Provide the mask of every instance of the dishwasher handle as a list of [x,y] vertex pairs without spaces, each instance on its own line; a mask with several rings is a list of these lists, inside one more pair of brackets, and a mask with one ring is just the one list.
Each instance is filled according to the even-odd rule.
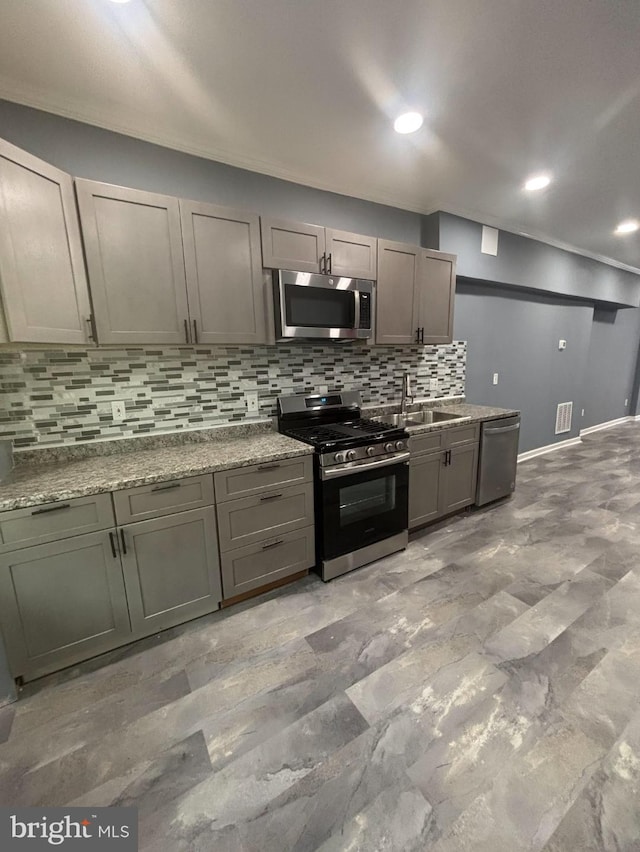
[[489,428],[485,427],[483,430],[483,434],[502,434],[514,431],[519,430],[520,426],[520,423],[516,423],[515,425],[504,427]]

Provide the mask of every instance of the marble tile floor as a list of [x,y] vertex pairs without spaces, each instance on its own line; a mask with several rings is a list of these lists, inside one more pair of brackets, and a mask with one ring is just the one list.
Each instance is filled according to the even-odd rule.
[[4,805],[132,805],[138,807],[142,852],[389,852],[414,850],[440,852],[640,852],[640,429],[633,423],[590,435],[579,445],[520,464],[515,496],[487,510],[468,512],[414,535],[406,551],[324,585],[315,577],[25,687],[19,703],[0,710],[0,803]]

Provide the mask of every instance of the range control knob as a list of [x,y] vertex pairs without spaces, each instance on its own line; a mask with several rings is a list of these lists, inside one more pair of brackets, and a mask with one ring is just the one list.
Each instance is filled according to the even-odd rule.
[[384,451],[387,452],[392,452],[394,449],[394,444],[390,442],[388,442],[384,444]]
[[357,455],[355,451],[356,450],[351,450],[347,451],[346,456],[347,461],[351,461],[355,460]]
[[334,459],[336,463],[341,463],[345,461],[346,455],[344,452],[339,452],[335,454]]
[[374,446],[370,446],[366,448],[366,452],[367,456],[371,457],[371,456],[375,455],[375,448]]
[[395,444],[395,448],[398,452],[405,449],[405,445],[403,441],[397,441]]

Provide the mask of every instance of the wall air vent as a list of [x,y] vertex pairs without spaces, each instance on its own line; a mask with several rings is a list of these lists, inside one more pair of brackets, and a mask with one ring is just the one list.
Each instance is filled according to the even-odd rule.
[[573,402],[558,403],[557,409],[555,429],[555,434],[559,434],[569,432],[571,431],[572,409]]

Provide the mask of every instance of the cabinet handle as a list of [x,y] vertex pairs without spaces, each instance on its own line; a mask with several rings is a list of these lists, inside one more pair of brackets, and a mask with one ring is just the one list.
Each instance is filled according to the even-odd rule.
[[274,547],[283,543],[283,539],[280,539],[263,545],[262,548],[263,550],[268,549]]
[[181,487],[181,483],[177,482],[173,482],[168,484],[156,486],[151,489],[152,492],[159,492],[177,488]]
[[446,450],[444,456],[443,464],[446,466],[450,465],[451,461],[451,452],[450,450]]
[[89,341],[97,343],[97,337],[94,314],[90,314],[86,319],[86,323],[88,324],[88,331],[87,336]]
[[332,253],[329,253],[327,258],[328,270],[328,274],[332,274]]
[[115,540],[113,531],[109,531],[109,538],[112,552],[113,558],[117,558],[117,552]]
[[415,339],[416,344],[419,344],[420,342],[420,328],[417,328],[416,331],[416,341]]
[[31,512],[32,516],[34,516],[62,510],[71,508],[71,504],[67,503],[59,504],[48,507],[37,509]]
[[420,343],[423,344],[424,344],[424,327],[421,327],[420,332]]
[[263,471],[269,471],[278,469],[282,466],[281,465],[277,463],[275,464],[268,464],[258,465],[258,470]]
[[269,495],[265,495],[260,497],[260,501],[263,502],[272,500],[277,499],[283,496],[281,492],[277,494]]
[[194,336],[194,340],[195,344],[198,344],[197,322],[195,318],[193,321]]
[[189,328],[188,321],[185,317],[184,322],[185,337],[186,343],[190,343],[189,334]]
[[327,254],[323,253],[320,258],[319,265],[320,263],[320,272],[324,274],[326,274],[327,271],[326,266],[326,255]]
[[127,554],[127,549],[124,530],[120,528],[120,534],[122,545],[122,550],[123,554]]

